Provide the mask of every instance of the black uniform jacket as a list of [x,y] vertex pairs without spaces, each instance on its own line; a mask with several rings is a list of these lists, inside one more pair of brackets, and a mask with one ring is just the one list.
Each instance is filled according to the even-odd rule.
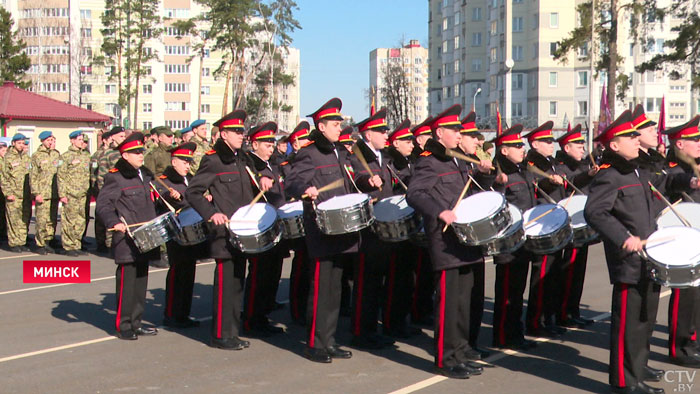
[[306,242],[310,255],[315,258],[327,257],[338,254],[357,252],[360,237],[358,232],[336,235],[322,234],[315,221],[316,214],[314,207],[330,198],[356,192],[349,179],[346,168],[351,166],[347,150],[339,149],[318,131],[314,129],[310,134],[308,143],[297,152],[290,174],[285,180],[287,196],[299,199],[304,192],[311,186],[320,188],[338,179],[344,179],[343,187],[326,191],[320,193],[316,201],[304,200],[304,224],[306,235]]
[[653,196],[649,185],[650,177],[648,172],[638,168],[635,162],[627,160],[608,149],[603,153],[601,169],[593,179],[584,212],[584,216],[588,224],[602,236],[611,283],[637,284],[646,273],[645,263],[639,254],[623,251],[622,245],[629,236],[636,236],[644,240],[656,229]]
[[446,154],[445,147],[434,139],[429,139],[425,146],[425,150],[416,164],[407,195],[407,200],[410,206],[423,215],[424,227],[429,241],[431,252],[431,260],[435,271],[455,268],[469,264],[483,262],[481,249],[477,247],[469,247],[461,244],[451,226],[443,233],[444,222],[439,219],[439,214],[444,211],[453,209],[462,190],[468,179],[468,174],[461,171],[457,161]]
[[[190,206],[185,197],[187,186],[185,179],[189,182],[192,177],[189,173],[184,177],[177,173],[172,166],[168,166],[158,178],[170,188],[178,192],[181,196],[180,200],[176,200],[170,195],[170,191],[163,186],[160,182],[154,183],[160,196],[164,199],[176,210],[181,210]],[[159,205],[159,212],[166,212],[167,208],[160,200]]]
[[[678,159],[675,153],[675,149],[670,149],[665,165],[665,170],[662,170],[667,179],[664,186],[667,197],[672,203],[682,198],[681,192],[686,191],[688,196],[692,198],[694,202],[700,202],[700,189],[690,189],[690,181],[695,174],[692,168],[685,162]],[[666,207],[664,203],[660,202],[661,207],[659,211]]]
[[505,184],[493,183],[493,189],[504,194],[507,201],[520,209],[523,213],[538,204],[535,195],[534,183],[537,177],[526,169],[526,163],[516,164],[500,154],[500,152],[496,154],[495,161],[500,167],[503,173],[507,175],[507,180]]
[[[108,229],[121,222],[120,217],[124,218],[127,224],[133,224],[150,221],[156,217],[156,210],[153,202],[149,183],[154,179],[153,174],[147,168],[142,166],[140,170],[143,181],[139,175],[139,171],[123,159],[119,159],[114,167],[105,175],[105,183],[98,196],[96,207],[96,212]],[[112,232],[113,239],[112,244],[116,264],[132,263],[137,260],[152,259],[157,259],[159,252],[157,248],[145,254],[141,253],[132,239],[124,232]],[[138,227],[131,227],[131,232]]]
[[[390,158],[389,166],[403,183],[408,186],[410,183],[413,172],[414,164],[411,160],[411,156],[405,157],[398,152],[392,145],[386,149],[386,152]],[[393,187],[395,194],[405,194],[406,192],[397,180]]]
[[[548,174],[556,174],[556,163],[554,159],[546,157],[537,152],[532,148],[528,153],[525,160],[528,165],[533,165]],[[565,192],[563,186],[554,183],[548,179],[537,176],[537,187],[547,194],[555,201],[559,201],[565,198]],[[551,203],[543,196],[538,194],[536,189],[539,204],[544,204]]]
[[382,181],[382,187],[381,191],[377,188],[369,185],[370,174],[363,166],[358,158],[355,154],[350,155],[350,161],[354,171],[354,179],[355,183],[362,192],[368,194],[374,199],[378,201],[382,199],[393,195],[391,184],[391,174],[387,167],[391,159],[389,155],[382,150],[380,152],[381,156],[381,165],[379,162],[376,154],[370,148],[364,140],[361,139],[357,141],[357,146],[365,159],[368,165],[374,175],[378,175]]
[[254,153],[250,152],[248,154],[253,164],[253,170],[258,181],[263,177],[267,177],[274,180],[272,187],[264,195],[268,203],[277,208],[285,204],[285,199],[283,179],[280,174],[279,168],[271,163],[266,162]]
[[285,180],[291,175],[291,170],[293,166],[293,164],[296,158],[297,152],[292,152],[287,158],[287,159],[279,164],[279,169],[281,173],[281,174]]
[[[246,153],[239,149],[234,152],[222,139],[218,139],[213,148],[203,156],[198,170],[186,191],[185,197],[190,204],[205,220],[209,220],[215,213],[222,213],[228,217],[232,216],[238,208],[247,204],[254,198],[254,187],[249,175],[246,170],[246,165],[252,172],[252,163]],[[237,253],[229,241],[229,230],[223,226],[211,226],[214,233],[210,246],[211,257],[217,259],[230,259],[233,253]],[[211,203],[204,196],[205,191],[209,191],[213,198]]]
[[[577,160],[572,157],[562,150],[561,150],[556,153],[555,159],[557,163],[557,173],[564,176],[578,188],[585,193],[593,178],[588,173],[590,169],[589,161],[583,160]],[[567,196],[573,189],[567,184],[569,183],[565,181]]]
[[[467,193],[468,196],[490,189],[493,185],[496,175],[496,171],[491,171],[488,173],[480,172],[476,164],[458,159],[458,162],[461,172],[471,175],[478,185],[472,183]],[[480,162],[480,158],[474,154],[468,154],[457,147],[456,151]]]

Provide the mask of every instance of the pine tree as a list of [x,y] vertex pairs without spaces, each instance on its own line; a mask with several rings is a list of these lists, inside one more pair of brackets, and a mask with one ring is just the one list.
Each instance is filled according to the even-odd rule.
[[19,37],[17,32],[12,32],[13,21],[10,13],[3,8],[0,8],[0,78],[4,81],[12,81],[18,86],[25,89],[31,86],[31,82],[24,80],[26,70],[30,69],[31,63],[29,58],[23,51],[26,46],[23,40]]

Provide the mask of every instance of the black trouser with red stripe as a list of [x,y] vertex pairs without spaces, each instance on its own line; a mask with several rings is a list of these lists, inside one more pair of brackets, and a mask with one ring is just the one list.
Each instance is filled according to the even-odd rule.
[[432,267],[430,256],[428,249],[423,247],[418,247],[415,258],[414,291],[411,300],[411,321],[415,323],[419,323],[433,314],[433,295],[435,291]]
[[558,308],[556,322],[563,323],[572,318],[580,318],[580,304],[584,283],[587,263],[588,251],[588,245],[580,247],[567,246],[564,250],[561,262],[558,266],[560,270],[557,276],[561,284],[559,300],[560,304]]
[[116,330],[119,332],[141,328],[141,322],[145,304],[148,279],[148,259],[142,258],[133,263],[123,264],[118,264],[115,275],[116,279],[116,293],[117,299],[116,312]]
[[389,259],[389,263],[385,286],[384,304],[382,317],[383,327],[385,334],[390,335],[394,331],[401,330],[405,328],[407,324],[407,320],[411,307],[412,296],[414,289],[414,277],[416,254],[419,253],[419,248],[407,240],[403,242],[396,243]]
[[274,247],[271,249],[261,253],[248,255],[249,267],[245,288],[244,301],[243,327],[247,330],[253,329],[257,326],[267,324],[267,318],[266,316],[269,311],[269,305],[275,300],[279,277],[278,273],[283,260],[283,250],[279,247]]
[[700,304],[700,290],[696,287],[689,287],[691,288],[672,289],[672,293],[669,301],[668,316],[669,338],[668,342],[669,354],[670,358],[684,357],[697,352],[696,344],[693,338],[696,330],[695,321],[699,312],[697,309]]
[[241,309],[242,298],[243,294],[246,265],[246,258],[242,255],[237,253],[230,259],[216,259],[216,267],[214,273],[212,327],[212,337],[218,339],[227,339],[239,336]]
[[435,352],[435,365],[440,368],[449,368],[469,360],[464,353],[472,348],[469,344],[470,334],[470,319],[472,288],[474,284],[474,263],[456,268],[434,272],[436,290],[435,305],[435,332],[434,336]]
[[530,286],[526,316],[526,326],[528,330],[536,330],[553,323],[552,319],[556,316],[557,307],[560,303],[557,296],[560,294],[558,287],[560,286],[557,275],[559,269],[557,268],[561,263],[561,252],[545,255],[535,255],[532,259],[532,268],[530,280]]
[[356,254],[339,254],[315,259],[311,262],[310,277],[310,292],[307,307],[307,346],[316,349],[326,349],[336,344],[335,337],[340,307],[341,291],[341,281],[344,265],[353,264]]
[[494,262],[496,266],[495,295],[493,322],[493,346],[501,347],[516,343],[524,338],[522,317],[523,303],[523,298],[527,283],[529,267],[532,255],[522,248],[512,254],[494,255]]
[[290,277],[289,292],[290,311],[293,321],[304,324],[306,321],[306,310],[308,302],[310,273],[310,263],[306,246],[302,238],[301,242],[294,242],[294,256],[292,262]]
[[379,309],[383,283],[388,271],[389,261],[393,251],[390,244],[382,242],[375,238],[368,241],[363,234],[363,244],[359,256],[359,260],[355,270],[353,291],[352,330],[352,335],[357,336],[375,334],[377,330]]
[[170,265],[166,279],[166,294],[164,316],[178,321],[182,321],[188,318],[191,309],[197,259],[205,257],[208,250],[207,243],[189,246],[182,246],[174,241],[169,241],[166,245]]
[[617,283],[613,284],[610,349],[609,380],[610,385],[620,387],[634,386],[643,380],[643,373],[649,357],[649,342],[651,335],[650,325],[653,325],[659,301],[660,286],[645,277],[637,284],[627,284]]

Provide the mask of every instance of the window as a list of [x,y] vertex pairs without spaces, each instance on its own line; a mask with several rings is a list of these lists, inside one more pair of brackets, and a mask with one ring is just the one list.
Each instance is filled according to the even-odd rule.
[[81,9],[80,12],[80,18],[83,19],[91,19],[91,10],[89,9]]
[[491,75],[490,78],[490,89],[492,90],[496,90],[498,85],[498,80],[497,76],[493,75]]
[[557,101],[550,101],[549,104],[549,115],[552,116],[557,116]]
[[588,114],[588,102],[586,101],[578,101],[577,110],[577,115],[580,116],[587,116]]
[[455,84],[453,89],[454,93],[454,97],[459,97],[460,93],[460,88],[459,84]]
[[201,86],[201,94],[204,95],[210,95],[210,86]]
[[472,46],[476,47],[480,47],[482,43],[482,33],[480,32],[476,33],[472,33]]
[[473,72],[477,72],[481,71],[482,63],[482,59],[478,58],[476,59],[472,59],[471,67],[471,71]]
[[685,120],[685,115],[671,115],[669,116],[670,120],[676,120],[680,121]]
[[495,63],[498,61],[498,57],[497,48],[491,48],[490,51],[490,57],[491,63]]
[[115,66],[106,66],[105,69],[105,75],[108,76],[112,75],[115,71]]
[[523,115],[523,104],[521,103],[512,103],[511,106],[511,112],[513,117],[522,117]]
[[512,49],[512,57],[514,61],[522,61],[523,59],[523,47],[521,46],[513,46]]
[[188,64],[166,64],[165,67],[165,73],[168,74],[189,74],[190,70],[190,65]]
[[210,68],[202,68],[202,75],[203,77],[207,77],[210,76]]
[[167,8],[165,9],[164,10],[164,16],[170,18],[189,18],[189,9],[175,9]]
[[201,104],[200,108],[200,112],[203,113],[210,113],[210,104]]
[[186,93],[190,91],[189,89],[190,85],[187,83],[165,83],[165,92],[180,93]]
[[580,71],[576,74],[578,75],[577,82],[577,86],[580,87],[584,87],[588,86],[588,71]]
[[523,30],[523,18],[521,17],[513,17],[512,22],[512,31],[515,32],[522,32]]
[[671,85],[670,88],[671,91],[685,91],[685,85]]
[[108,84],[106,85],[105,86],[105,94],[110,94],[117,93],[116,89],[116,85]]
[[557,51],[558,47],[558,43],[556,42],[551,42],[550,45],[550,51],[549,55],[552,56],[553,56],[556,51]]
[[558,81],[558,73],[556,72],[550,72],[549,75],[549,87],[557,87]]
[[557,13],[550,13],[550,28],[558,28],[559,26],[559,14]]
[[482,9],[479,7],[475,7],[477,8],[472,8],[472,21],[481,21],[482,19]]
[[143,70],[144,75],[151,75],[152,71],[152,70],[151,66],[145,66],[144,65]]
[[41,86],[41,90],[39,91],[48,92],[67,92],[67,83],[42,83]]
[[92,85],[88,84],[81,84],[80,92],[83,93],[92,93]]
[[423,63],[423,59],[419,57],[418,57],[414,59],[414,64],[421,64]]
[[87,104],[86,105],[86,109],[91,110],[93,110],[93,104],[89,103]]
[[442,53],[447,53],[448,49],[448,43],[447,41],[443,41],[442,44]]
[[153,128],[153,126],[152,122],[142,122],[142,130],[149,130]]
[[190,50],[189,46],[184,45],[186,46],[165,46],[165,50],[166,54],[171,55],[188,55],[190,54]]
[[152,94],[152,85],[148,84],[144,84],[146,85],[142,85],[142,92],[145,94]]
[[90,66],[82,66],[81,65],[80,70],[81,75],[92,75],[92,67]]
[[664,51],[664,43],[665,43],[664,39],[657,39],[656,42],[656,51],[659,53],[663,53]]
[[588,43],[584,43],[583,45],[577,48],[577,56],[580,58],[584,58],[588,57]]
[[[459,73],[460,71],[460,60],[455,60],[454,65],[454,73]],[[419,82],[421,81],[417,81],[415,82]]]
[[87,59],[91,59],[93,55],[92,52],[92,48],[88,47],[85,47],[81,49],[81,53],[83,57]]
[[675,108],[685,108],[685,102],[671,102],[670,105],[670,107]]
[[443,31],[447,30],[449,26],[448,19],[449,18],[445,17],[442,22],[442,29]]
[[523,88],[524,74],[518,73],[514,74],[512,74],[512,90],[520,90]]
[[148,113],[152,112],[152,103],[143,103],[142,105],[143,111],[141,112],[148,112]]
[[533,43],[533,59],[536,58],[537,58],[538,54],[539,50],[538,52],[539,46],[537,42],[535,43]]
[[204,49],[203,52],[203,57],[205,58],[209,58],[210,56],[210,49]]
[[648,71],[645,73],[646,77],[646,82],[650,83],[654,83],[655,81],[655,72],[651,71]]
[[165,122],[167,127],[168,126],[172,129],[181,129],[187,126],[189,122],[190,121],[184,120],[166,120]]
[[461,16],[459,11],[456,11],[454,15],[454,25],[458,25],[460,22],[460,16]]
[[189,102],[165,102],[165,111],[189,111]]
[[498,21],[495,21],[495,20],[491,22],[490,29],[490,34],[493,36],[498,34]]
[[91,38],[92,36],[92,29],[90,28],[81,28],[81,37],[86,38]]
[[635,44],[633,43],[629,45],[629,56],[634,56],[634,50]]
[[[460,45],[460,36],[455,36],[454,39],[454,48],[455,50],[459,49]],[[406,60],[408,60],[407,58]]]

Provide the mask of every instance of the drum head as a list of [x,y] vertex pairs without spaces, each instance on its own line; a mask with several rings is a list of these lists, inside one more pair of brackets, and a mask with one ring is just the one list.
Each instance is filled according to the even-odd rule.
[[493,215],[501,209],[505,204],[505,197],[500,193],[492,191],[487,191],[472,195],[462,200],[455,211],[456,217],[456,223],[470,223],[479,221],[487,218]]
[[563,207],[566,205],[565,209],[566,209],[569,215],[571,223],[571,228],[579,228],[587,226],[584,216],[584,210],[587,200],[587,196],[583,195],[573,195],[570,199],[566,198],[558,202],[558,206],[559,205]]
[[649,236],[645,250],[650,259],[667,265],[680,266],[694,266],[700,262],[700,230],[692,228],[677,226],[673,226],[660,229]]
[[277,217],[277,213],[275,209],[272,205],[265,203],[257,203],[250,208],[246,205],[238,209],[231,217],[229,223],[229,229],[234,233],[238,235],[245,236],[258,234],[270,228],[275,222]]
[[535,218],[554,208],[553,211],[526,226],[525,231],[527,236],[544,236],[555,232],[567,224],[568,214],[566,210],[561,206],[550,204],[542,204],[527,210],[523,215],[524,224]]
[[195,209],[191,208],[186,208],[179,212],[178,216],[177,216],[181,226],[184,227],[196,224],[203,221],[202,217],[198,213]]
[[284,205],[278,208],[278,213],[279,217],[283,219],[288,218],[300,216],[303,214],[303,201],[296,201],[295,202],[291,202]]
[[369,195],[357,193],[353,193],[334,197],[317,205],[317,210],[333,210],[346,208],[361,204],[369,199]]
[[381,222],[395,222],[410,215],[414,212],[413,208],[409,206],[404,195],[398,195],[383,199],[374,205],[374,215],[376,219]]
[[[700,203],[682,202],[674,207],[677,212],[687,220],[688,220],[693,227],[700,230]],[[674,226],[683,226],[683,224],[669,208],[665,208],[661,213],[657,219],[657,224],[659,228]]]

